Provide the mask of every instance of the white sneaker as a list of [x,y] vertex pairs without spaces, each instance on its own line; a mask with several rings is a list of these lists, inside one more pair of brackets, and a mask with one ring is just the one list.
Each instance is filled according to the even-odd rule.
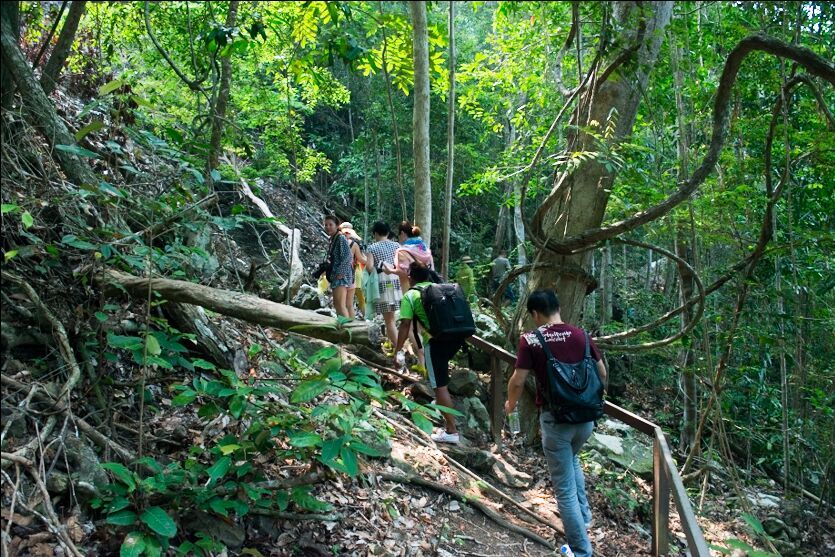
[[459,444],[460,440],[458,433],[449,433],[445,431],[440,431],[442,432],[432,434],[431,436],[432,440],[438,443]]

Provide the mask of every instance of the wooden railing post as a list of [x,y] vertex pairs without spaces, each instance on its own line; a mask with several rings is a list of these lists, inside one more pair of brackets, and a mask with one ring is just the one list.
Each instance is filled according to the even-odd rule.
[[656,556],[667,555],[669,551],[669,522],[670,500],[670,487],[664,454],[659,436],[664,434],[657,428],[654,435],[653,450],[653,517],[652,540],[652,555]]
[[502,451],[502,431],[504,420],[504,404],[503,388],[504,376],[502,372],[503,366],[501,361],[493,355],[490,356],[491,368],[491,397],[492,401],[491,408],[491,423],[493,439],[498,451]]

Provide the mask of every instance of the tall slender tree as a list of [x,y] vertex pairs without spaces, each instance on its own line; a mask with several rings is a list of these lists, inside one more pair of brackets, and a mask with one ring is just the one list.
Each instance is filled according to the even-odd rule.
[[[212,110],[212,122],[209,153],[207,160],[207,173],[209,182],[213,183],[211,171],[218,166],[218,159],[221,149],[221,141],[225,122],[227,106],[229,102],[232,74],[231,54],[221,57],[220,83]],[[225,25],[227,29],[234,28],[237,20],[239,0],[230,0]]]
[[44,67],[40,81],[45,93],[48,95],[55,89],[57,80],[64,65],[70,53],[73,42],[74,43],[77,30],[82,17],[86,8],[86,1],[73,1],[70,6],[67,17],[59,35],[58,40],[52,54]]
[[448,33],[449,37],[449,73],[447,147],[448,155],[444,202],[444,214],[442,254],[441,263],[441,275],[445,277],[450,276],[448,267],[449,261],[453,183],[454,167],[454,148],[455,102],[455,62],[456,58],[454,29],[455,3],[450,0],[449,7]]
[[413,30],[414,90],[413,129],[413,144],[415,172],[415,223],[423,230],[423,238],[428,246],[431,242],[432,226],[432,196],[430,176],[429,132],[430,97],[428,39],[426,4],[423,0],[409,3],[412,18]]

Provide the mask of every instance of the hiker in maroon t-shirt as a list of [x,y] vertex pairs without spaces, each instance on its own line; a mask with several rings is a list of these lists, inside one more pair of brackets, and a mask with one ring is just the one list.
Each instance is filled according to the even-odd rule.
[[[586,494],[584,476],[577,455],[591,433],[594,425],[593,421],[581,423],[560,423],[546,403],[548,360],[536,333],[530,332],[520,336],[514,373],[508,384],[508,399],[505,405],[505,412],[509,414],[514,411],[529,372],[533,369],[536,380],[536,404],[540,411],[540,423],[543,449],[549,469],[566,538],[576,557],[589,557],[593,554],[587,531],[591,525],[592,518]],[[554,357],[561,362],[570,363],[580,362],[584,359],[586,336],[582,329],[562,322],[559,311],[559,302],[555,292],[549,288],[531,293],[527,301],[527,310]],[[599,351],[590,340],[591,357],[596,361],[598,374],[602,383],[606,385],[606,370]]]

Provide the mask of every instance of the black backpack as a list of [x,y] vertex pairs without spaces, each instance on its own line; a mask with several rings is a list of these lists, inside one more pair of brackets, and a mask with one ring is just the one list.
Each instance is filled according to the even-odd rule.
[[562,363],[554,357],[540,330],[534,331],[548,358],[546,396],[549,408],[557,423],[577,424],[597,420],[603,416],[603,385],[598,375],[596,363],[591,355],[589,334],[585,331],[585,351],[583,360],[573,364]]
[[461,287],[456,283],[443,283],[414,288],[420,292],[422,305],[427,315],[428,323],[424,323],[433,338],[448,341],[463,340],[475,334],[476,330],[473,316],[465,295]]

